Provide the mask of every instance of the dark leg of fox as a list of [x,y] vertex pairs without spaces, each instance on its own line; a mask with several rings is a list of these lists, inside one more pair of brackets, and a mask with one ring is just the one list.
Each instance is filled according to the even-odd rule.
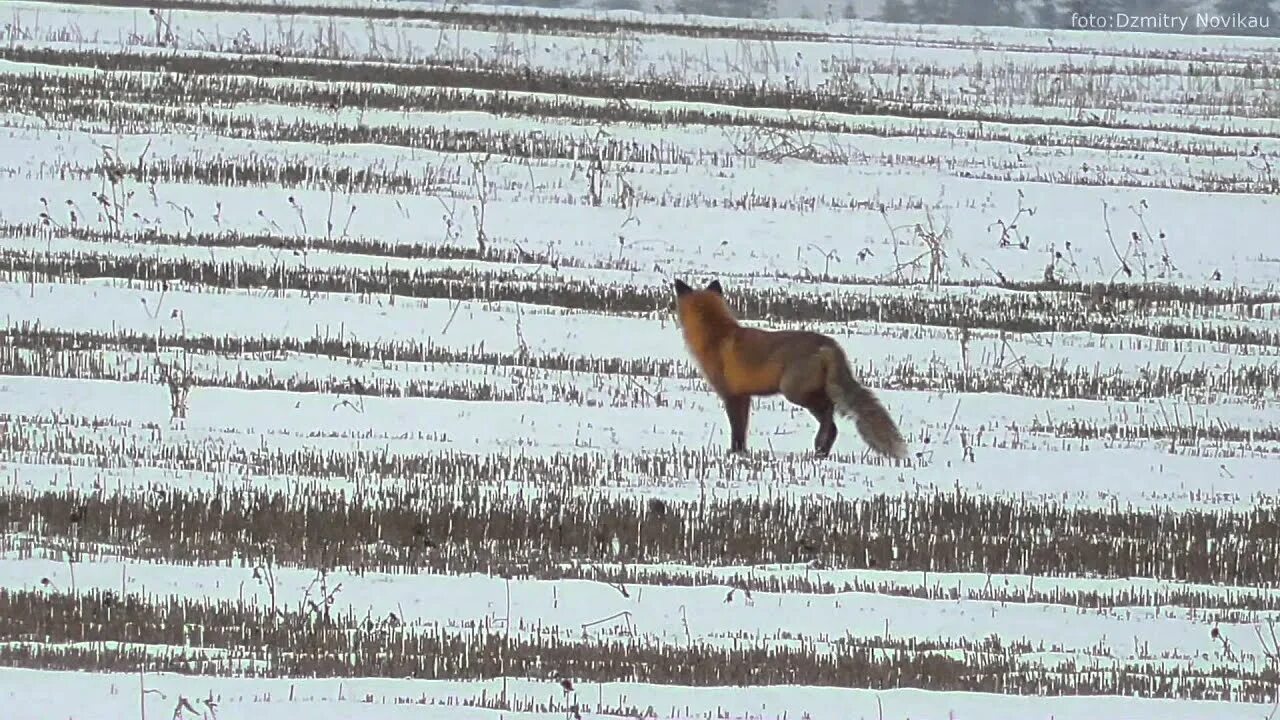
[[834,407],[825,387],[826,368],[820,356],[815,355],[794,362],[783,375],[780,381],[780,389],[783,395],[789,402],[807,409],[819,421],[819,428],[814,441],[814,451],[817,456],[824,457],[828,455],[837,435],[837,430],[834,420]]
[[734,395],[723,398],[730,425],[731,435],[731,453],[746,453],[746,437],[749,415],[751,397],[746,395]]
[[819,428],[814,441],[815,454],[820,457],[828,456],[837,436],[838,432],[834,419],[834,406],[827,395],[823,392],[812,395],[804,405],[819,422]]

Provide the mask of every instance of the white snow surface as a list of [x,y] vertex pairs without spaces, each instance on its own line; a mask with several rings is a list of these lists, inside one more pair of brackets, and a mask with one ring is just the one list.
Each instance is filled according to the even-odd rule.
[[[12,0],[1,39],[8,48],[233,58],[266,54],[403,67],[424,63],[485,63],[630,80],[677,76],[685,83],[742,82],[875,94],[907,107],[998,112],[988,121],[628,100],[632,108],[720,111],[737,126],[601,124],[570,118],[242,103],[209,107],[210,126],[164,123],[131,135],[105,120],[116,99],[83,97],[96,119],[47,116],[10,101],[0,116],[0,225],[17,228],[0,240],[3,261],[81,257],[155,264],[204,261],[283,271],[403,271],[527,289],[585,284],[602,293],[668,292],[673,278],[810,297],[1000,302],[1020,296],[1006,282],[1138,283],[1268,294],[1280,283],[1275,165],[1280,148],[1275,79],[1232,71],[1274,58],[1277,40],[902,26],[863,21],[695,21],[816,34],[813,39],[764,41],[631,31],[611,34],[482,31],[440,22],[196,9],[168,11]],[[0,266],[0,330],[139,334],[165,348],[74,351],[130,378],[90,378],[68,371],[0,375],[0,428],[38,449],[0,451],[0,490],[24,495],[69,488],[100,495],[244,488],[292,489],[304,478],[114,462],[120,457],[312,448],[432,455],[609,457],[724,449],[729,434],[721,404],[694,369],[671,311],[590,311],[551,304],[248,287],[32,273]],[[1077,397],[901,387],[897,369],[911,367],[1005,379],[1052,370],[1130,381],[1169,371],[1280,373],[1280,343],[1161,338],[1156,325],[1280,334],[1280,306],[1270,299],[1246,304],[1166,304],[1132,312],[1146,333],[1027,332],[867,320],[804,324],[837,339],[903,429],[914,456],[899,464],[871,457],[848,422],[831,460],[812,459],[813,419],[778,397],[754,401],[750,445],[772,463],[751,473],[717,460],[705,477],[605,477],[584,492],[684,501],[963,493],[1099,510],[1244,512],[1277,504],[1277,384],[1208,391],[1188,386],[1160,397]],[[1145,668],[1219,673],[1226,696],[1240,689],[1230,673],[1277,667],[1264,630],[1278,613],[1248,607],[1276,600],[1277,589],[1168,580],[765,566],[597,565],[635,574],[627,593],[595,580],[330,571],[338,613],[396,615],[416,629],[535,623],[568,644],[621,635],[619,623],[593,624],[624,611],[634,640],[656,646],[812,643],[816,652],[840,653],[839,637],[1026,642],[1037,648],[1016,658],[1027,667]],[[0,668],[0,718],[481,718],[564,718],[575,701],[587,718],[632,705],[659,718],[1215,719],[1269,717],[1270,704],[1110,696],[1050,697],[810,686],[694,687],[578,680],[572,698],[554,679],[258,678]],[[8,592],[119,592],[270,604],[251,567],[140,562],[126,548],[100,547],[69,563],[62,544],[16,522],[0,536],[0,588]],[[190,352],[196,375],[293,384],[351,379],[396,389],[379,396],[199,385],[191,390],[186,422],[172,422],[169,390],[148,367],[180,356],[169,343],[199,336],[427,343],[462,354],[510,353],[525,365]],[[391,144],[342,144],[231,137],[229,121],[279,128],[298,120],[333,127],[531,133],[578,149],[568,160],[437,152]],[[103,157],[155,172],[187,162],[344,169],[419,179],[410,190],[353,192],[315,182],[230,184],[185,177],[107,182]],[[560,262],[388,257],[367,252],[184,243],[200,232],[428,248],[544,253]],[[1217,605],[1088,607],[1042,602],[911,598],[908,591],[1190,592]],[[768,157],[749,124],[820,119],[836,131],[788,136],[825,152],[825,161]],[[1073,438],[1055,428],[1070,421],[1151,432],[1229,429],[1255,434],[1247,441]],[[604,135],[616,142],[664,148],[675,161],[610,163],[592,203],[590,151]],[[885,591],[728,593],[738,576],[884,584]],[[669,363],[672,375],[549,370],[532,362],[555,357]],[[88,78],[122,73],[0,59],[0,80],[40,75]],[[277,567],[275,592],[293,602],[311,591],[317,569]],[[100,650],[123,646],[5,637],[0,648]],[[407,387],[492,390],[497,400],[400,396]],[[439,3],[306,0],[306,6],[441,9]],[[223,652],[194,643],[134,648],[195,659]],[[689,24],[689,16],[592,12],[589,17]],[[271,87],[386,87],[269,77]],[[534,479],[494,480],[485,489],[539,494]],[[929,285],[929,238],[941,241],[940,286]],[[710,584],[664,585],[663,574],[685,572]],[[332,489],[367,487],[369,478],[324,478]],[[72,238],[41,231],[39,225],[109,234]],[[497,12],[582,16],[581,12],[506,8]],[[158,111],[173,104],[160,96],[129,108]],[[108,220],[102,196],[129,209]],[[570,98],[585,105],[610,106],[616,99]],[[158,46],[157,21],[173,36]],[[504,695],[522,709],[492,707]]]

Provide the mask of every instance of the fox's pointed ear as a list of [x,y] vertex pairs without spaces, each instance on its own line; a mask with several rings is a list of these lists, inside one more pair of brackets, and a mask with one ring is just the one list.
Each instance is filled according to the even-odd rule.
[[723,290],[721,285],[718,279],[713,281],[707,286],[706,290],[713,292],[719,295],[723,295]]
[[674,282],[674,288],[677,296],[681,296],[693,292],[692,288],[680,279],[676,279]]

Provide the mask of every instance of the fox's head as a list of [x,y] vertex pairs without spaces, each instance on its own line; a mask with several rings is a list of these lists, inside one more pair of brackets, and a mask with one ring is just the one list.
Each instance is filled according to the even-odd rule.
[[685,332],[705,332],[711,328],[723,328],[736,325],[737,322],[723,295],[723,288],[718,280],[711,281],[704,289],[696,290],[681,280],[677,278],[674,282],[678,319]]
[[709,292],[722,297],[724,292],[721,285],[718,280],[714,280],[706,286],[706,288],[700,291],[696,291],[690,286],[680,279],[674,280],[674,288],[678,298],[684,298],[691,294],[696,295]]

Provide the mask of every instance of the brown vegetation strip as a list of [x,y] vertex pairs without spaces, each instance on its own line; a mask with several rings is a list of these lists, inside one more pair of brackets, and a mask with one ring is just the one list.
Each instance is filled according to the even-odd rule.
[[[1117,367],[1068,368],[1020,364],[1010,369],[982,367],[959,370],[935,364],[904,361],[892,366],[854,362],[857,376],[872,386],[911,391],[997,393],[1038,398],[1134,401],[1215,393],[1218,403],[1232,398],[1253,400],[1280,396],[1280,366],[1250,365],[1230,368],[1150,366],[1133,372]],[[421,377],[391,377],[365,369],[354,361],[346,371],[282,373],[269,367],[260,370],[195,368],[186,373],[193,386],[390,398],[433,398],[488,402],[545,402],[585,406],[668,407],[673,398],[661,387],[653,389],[604,374],[569,383],[563,378],[494,384],[488,376],[476,380],[444,381],[430,377],[430,368],[419,367]],[[54,342],[0,331],[7,344],[0,345],[0,375],[136,382],[156,382],[155,361],[174,359],[174,348],[189,345],[180,338],[154,338],[147,341],[125,338],[132,349],[123,351],[113,340],[89,341],[86,334],[77,340]],[[517,353],[472,355],[441,348],[436,354],[450,356],[449,362],[572,371],[591,363],[591,359]],[[685,361],[597,357],[594,364],[629,378],[696,378],[700,375]],[[1225,439],[1220,427],[1205,426],[1201,440]],[[112,351],[125,353],[125,358],[106,355]]]
[[[232,0],[146,0],[145,5],[149,10],[179,10],[215,13],[243,13],[263,15],[303,15],[332,18],[349,18],[379,20],[391,19],[434,22],[450,29],[458,28],[480,31],[575,35],[608,35],[624,32],[697,38],[718,38],[778,41],[828,42],[844,39],[833,34],[727,24],[718,25],[634,19],[573,16],[539,13],[486,12],[463,8],[437,10],[419,7],[332,5],[289,3],[236,2]],[[74,6],[138,8],[141,0],[55,0],[56,4]]]
[[[1255,320],[1273,318],[1274,307],[1251,303],[1232,308],[1237,317],[1206,320],[1196,304],[1178,299],[1211,296],[1212,290],[1182,290],[1175,286],[1150,286],[1169,302],[1158,308],[1142,296],[1132,301],[1126,285],[1102,288],[1102,296],[1073,293],[1011,293],[995,295],[917,297],[901,293],[830,295],[797,292],[789,288],[733,288],[729,302],[744,319],[791,323],[804,322],[848,323],[861,321],[1030,333],[1059,332],[1121,333],[1170,340],[1198,340],[1237,345],[1280,346],[1280,332]],[[276,293],[287,291],[395,296],[457,301],[514,302],[615,315],[633,315],[669,311],[674,300],[668,286],[635,286],[553,277],[543,283],[530,283],[528,273],[446,269],[344,268],[339,269],[268,265],[259,262],[96,253],[52,255],[0,249],[0,271],[13,279],[79,282],[88,279],[114,279],[157,290],[174,283],[197,287]],[[1187,317],[1176,316],[1180,308]]]
[[[509,240],[495,237],[483,250],[474,244],[401,242],[372,237],[295,235],[244,231],[195,232],[168,231],[152,228],[136,231],[117,232],[64,224],[0,222],[0,238],[53,240],[68,239],[96,243],[129,243],[159,246],[225,249],[267,249],[293,252],[326,252],[375,258],[478,261],[494,265],[494,270],[504,270],[500,265],[545,265],[551,270],[571,268],[633,272],[644,268],[626,257],[582,258],[560,254],[550,242],[545,252],[536,248],[494,246],[498,242],[516,245]],[[1280,319],[1280,308],[1269,314],[1253,313],[1261,305],[1280,304],[1280,292],[1227,284],[1199,285],[1168,282],[1127,282],[1111,284],[1062,280],[1006,280],[998,285],[1001,289],[1032,293],[1040,292],[1085,294],[1101,302],[1137,303],[1152,306],[1239,306],[1254,319]],[[792,281],[800,286],[820,284],[882,288],[922,287],[924,282],[907,282],[890,274],[865,276],[821,272],[807,273],[759,272],[745,277]],[[941,278],[935,285],[939,288],[993,288],[993,283],[985,280]]]
[[[1280,507],[1260,507],[1246,511],[1103,509],[955,492],[867,497],[736,498],[728,501],[673,501],[609,495],[567,489],[570,483],[609,484],[609,463],[590,456],[534,458],[488,457],[483,479],[508,481],[539,489],[538,494],[384,474],[355,494],[329,489],[322,480],[297,481],[289,492],[263,489],[180,490],[156,487],[155,492],[128,495],[62,490],[32,493],[12,487],[0,492],[0,526],[48,541],[106,545],[133,557],[171,563],[276,562],[294,566],[394,572],[432,571],[527,575],[550,565],[574,562],[721,565],[816,562],[828,567],[1098,577],[1137,577],[1275,588],[1280,573]],[[476,458],[458,455],[431,459],[445,473],[457,473]],[[7,537],[5,550],[17,548]]]
[[[393,613],[377,617],[331,611],[322,594],[265,607],[252,603],[114,593],[0,589],[0,641],[34,641],[34,645],[0,646],[0,665],[134,673],[142,671],[268,677],[406,677],[426,679],[480,679],[498,677],[563,678],[572,683],[621,681],[692,686],[809,685],[889,689],[898,688],[1036,695],[1137,695],[1162,698],[1219,699],[1224,691],[1220,671],[1179,664],[1167,670],[1146,662],[1123,663],[1104,672],[1070,663],[1053,669],[1020,661],[1019,655],[1051,648],[997,638],[922,640],[889,637],[815,636],[791,633],[779,638],[740,638],[720,646],[704,640],[670,643],[612,633],[605,637],[577,627],[559,627],[526,617],[514,633],[487,623],[466,629],[407,623]],[[1238,702],[1266,702],[1275,693],[1271,670],[1239,670],[1231,699]],[[181,647],[168,650],[103,646],[110,641]],[[569,712],[602,710],[586,703]],[[209,656],[208,650],[225,651],[229,657]],[[90,643],[89,648],[65,647],[67,643]],[[341,589],[332,589],[328,595],[340,599]]]
[[[1232,136],[1214,139],[1105,133],[1083,136],[1024,127],[1012,129],[1000,124],[897,125],[846,116],[834,120],[822,115],[773,116],[696,107],[653,107],[623,103],[586,102],[570,97],[498,93],[478,94],[459,88],[372,85],[360,89],[358,96],[318,84],[281,85],[250,77],[101,74],[86,76],[39,72],[0,74],[0,104],[14,112],[36,114],[49,119],[109,122],[144,133],[157,124],[179,124],[209,128],[224,136],[283,140],[322,138],[329,142],[377,142],[408,147],[425,147],[424,128],[343,127],[300,121],[288,123],[257,117],[240,119],[207,110],[235,103],[268,103],[291,107],[340,108],[353,103],[363,108],[398,111],[410,106],[417,112],[466,111],[547,119],[566,118],[579,123],[631,123],[661,127],[682,126],[731,127],[831,133],[856,133],[888,138],[926,137],[1133,152],[1168,153],[1206,157],[1236,157],[1251,151],[1248,140]],[[100,97],[113,97],[114,103],[99,102]],[[485,133],[499,137],[519,134]]]
[[[161,55],[44,48],[0,47],[0,59],[16,62],[92,68],[110,72],[143,72],[220,77],[242,75],[264,78],[292,78],[319,81],[541,93],[607,99],[624,106],[629,100],[707,104],[744,108],[793,110],[920,119],[963,120],[1018,125],[1045,125],[1122,130],[1162,130],[1222,137],[1271,137],[1265,130],[1173,122],[1145,123],[1114,119],[1104,121],[1084,116],[1047,119],[1041,114],[1011,115],[1008,109],[958,108],[943,104],[868,97],[864,94],[764,86],[750,81],[734,80],[700,83],[662,77],[638,79],[591,73],[553,72],[486,62],[399,65],[350,59],[342,62],[304,58]],[[364,107],[363,97],[372,91],[368,88],[336,88],[329,90],[331,107]]]

